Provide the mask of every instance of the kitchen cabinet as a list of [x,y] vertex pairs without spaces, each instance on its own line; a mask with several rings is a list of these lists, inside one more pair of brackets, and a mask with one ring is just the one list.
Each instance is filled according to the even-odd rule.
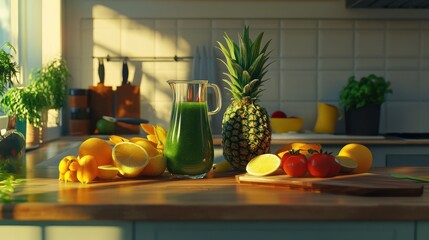
[[133,227],[132,222],[109,221],[97,222],[84,222],[86,221],[72,222],[57,221],[53,222],[32,222],[0,221],[0,239],[15,240],[73,240],[80,239],[103,240],[133,240]]
[[136,236],[135,240],[168,240],[175,239],[180,240],[184,239],[227,240],[245,239],[248,240],[276,240],[280,239],[289,240],[312,239],[325,240],[339,239],[358,240],[393,240],[414,239],[414,223],[408,222],[379,222],[376,224],[370,222],[270,222],[262,222],[164,222],[160,223],[140,222],[136,223]]

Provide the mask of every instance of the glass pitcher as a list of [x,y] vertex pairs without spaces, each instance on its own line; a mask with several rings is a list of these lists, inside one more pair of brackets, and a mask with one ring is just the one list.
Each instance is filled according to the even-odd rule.
[[[212,115],[220,111],[221,107],[221,96],[219,87],[217,85],[210,83],[206,80],[169,80],[168,83],[173,92],[173,106],[171,116],[170,125],[164,150],[164,154],[167,160],[167,169],[173,176],[181,178],[203,178],[210,170],[213,163],[214,153],[212,135],[208,115]],[[207,94],[207,87],[213,88],[216,98],[216,108],[212,111],[208,111]]]

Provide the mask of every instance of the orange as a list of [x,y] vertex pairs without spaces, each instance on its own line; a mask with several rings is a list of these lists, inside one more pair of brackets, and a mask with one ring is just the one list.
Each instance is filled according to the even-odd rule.
[[88,183],[92,181],[97,177],[98,173],[98,166],[95,158],[91,155],[85,155],[79,159],[79,163],[80,165],[78,169],[77,170],[77,179],[82,183]]
[[154,156],[152,156],[150,157],[149,162],[144,168],[140,175],[145,176],[149,176],[153,177],[162,175],[165,172],[166,168],[166,163],[167,165],[166,159],[162,153]]
[[311,149],[318,151],[322,150],[321,149],[321,145],[320,144],[308,143],[294,142],[296,143],[287,144],[285,145],[277,151],[276,152],[277,155],[281,158],[284,154],[292,149],[296,151],[300,149],[300,153],[305,155],[308,159],[311,155],[312,154],[307,151]]
[[106,165],[112,165],[113,161],[112,160],[112,150],[108,142],[99,138],[91,137],[93,138],[89,138],[83,142],[81,144],[78,151],[78,157],[82,157],[86,155],[92,155],[97,163],[97,166]]
[[150,157],[156,156],[156,155],[160,154],[160,153],[154,145],[153,147],[153,143],[149,141],[147,139],[145,140],[141,140],[134,143],[144,148]]
[[352,143],[346,145],[342,148],[338,154],[338,156],[343,157],[348,157],[352,159],[357,162],[357,167],[351,172],[354,173],[359,173],[368,172],[372,165],[373,157],[371,152],[370,149],[365,146],[361,144]]

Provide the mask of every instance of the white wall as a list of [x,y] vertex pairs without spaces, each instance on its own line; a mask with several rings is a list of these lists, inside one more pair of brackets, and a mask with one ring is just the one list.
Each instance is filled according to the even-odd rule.
[[[359,77],[372,73],[384,76],[392,83],[393,93],[382,107],[381,132],[429,132],[429,127],[426,123],[429,115],[429,10],[346,10],[344,1],[246,1],[242,0],[228,1],[209,0],[203,1],[132,0],[124,1],[66,0],[65,54],[73,77],[72,87],[85,88],[98,82],[96,61],[93,56],[163,57],[168,56],[195,56],[197,47],[207,49],[207,61],[217,72],[210,77],[221,85],[223,67],[214,58],[221,56],[215,48],[217,40],[223,41],[222,34],[226,31],[231,37],[242,31],[244,24],[249,24],[253,35],[265,31],[265,39],[272,39],[272,59],[276,62],[270,66],[268,76],[271,80],[266,84],[261,102],[270,113],[278,109],[305,119],[305,129],[313,129],[316,116],[316,103],[320,101],[337,104],[339,92],[349,76],[354,75]],[[168,126],[171,104],[171,94],[166,79],[193,79],[193,62],[152,63],[135,61],[130,63],[130,80],[141,87],[141,115],[153,123]],[[121,62],[106,62],[106,85],[119,86],[121,79]],[[212,126],[215,133],[220,133],[220,122],[222,115],[213,118]],[[337,133],[344,132],[344,121],[337,125]],[[225,109],[230,95],[224,94]]]

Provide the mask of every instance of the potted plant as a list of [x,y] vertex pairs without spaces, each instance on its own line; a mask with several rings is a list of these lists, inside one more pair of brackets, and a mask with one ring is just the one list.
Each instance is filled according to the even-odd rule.
[[[19,67],[13,57],[12,53],[16,54],[16,50],[10,43],[6,42],[0,48],[0,97],[5,93],[7,89],[11,87],[18,82],[17,75],[19,71]],[[8,116],[4,114],[4,110],[1,109],[1,124],[0,129],[4,129],[7,128],[8,120]],[[9,51],[6,51],[8,47]]]
[[[22,166],[25,162],[25,139],[22,133],[15,129],[9,130],[9,115],[6,108],[2,106],[1,111],[2,126],[0,126],[1,131],[0,140],[0,173],[4,172],[18,174],[23,174],[23,168]],[[18,83],[17,76],[19,71],[19,67],[11,53],[16,53],[15,48],[9,43],[5,43],[0,48],[0,100],[3,100],[6,92],[13,88],[14,83]],[[7,52],[5,48],[10,48]],[[11,120],[14,117],[13,114]],[[5,128],[8,131],[4,131]],[[23,129],[19,130],[23,132]]]
[[380,110],[381,104],[385,102],[386,95],[393,92],[390,86],[390,82],[387,81],[382,77],[371,74],[366,77],[362,77],[359,81],[353,76],[349,78],[347,83],[340,92],[340,97],[339,104],[345,109],[346,133],[354,135],[377,135],[379,128]]
[[[59,117],[61,115],[60,110],[66,103],[68,86],[69,72],[65,59],[58,58],[53,60],[42,67],[35,72],[30,76],[30,80],[31,84],[46,97],[46,105],[42,111],[42,126],[41,124],[42,142],[46,136],[46,132],[48,117],[48,111],[52,109],[59,111],[55,114]],[[57,124],[60,121],[56,120]]]

